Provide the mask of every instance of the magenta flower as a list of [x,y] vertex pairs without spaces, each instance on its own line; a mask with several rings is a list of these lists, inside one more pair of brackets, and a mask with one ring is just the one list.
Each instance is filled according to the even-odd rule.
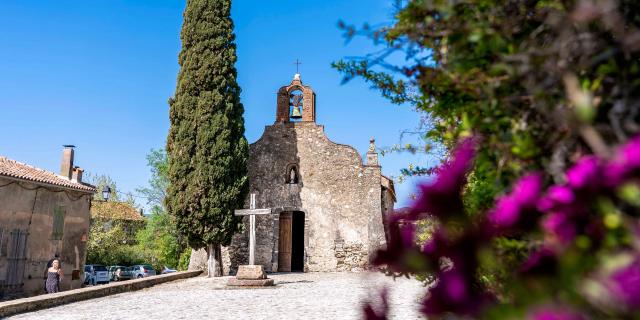
[[463,141],[457,149],[452,154],[452,158],[437,169],[435,180],[431,183],[420,185],[420,193],[419,197],[412,207],[411,214],[417,219],[427,214],[433,215],[445,220],[450,216],[463,214],[463,206],[460,192],[466,181],[466,175],[471,166],[472,160],[475,154],[474,147],[474,143],[472,139],[468,139]]
[[624,164],[633,170],[640,168],[640,136],[637,136],[627,142],[622,148],[620,155],[622,159]]
[[567,170],[566,177],[567,175],[567,182],[569,186],[575,189],[583,189],[587,188],[593,190],[597,188],[598,184],[602,182],[600,175],[601,169],[599,160],[594,156],[585,156],[578,161],[574,166]]
[[437,259],[448,251],[449,243],[448,245],[448,240],[444,233],[443,229],[436,229],[432,235],[430,240],[425,243],[421,251],[427,256],[433,257]]
[[521,207],[529,208],[535,206],[540,196],[542,184],[542,179],[541,175],[537,173],[532,173],[534,174],[529,174],[520,179],[516,184],[511,195]]
[[455,267],[448,271],[440,273],[436,285],[430,289],[428,294],[423,303],[421,312],[429,316],[436,316],[451,312],[460,315],[475,315],[488,303],[493,301],[492,297],[487,293],[478,290],[473,284],[473,276],[465,273],[460,272]]
[[514,227],[518,224],[523,224],[522,222],[530,226],[534,226],[531,222],[537,218],[537,213],[535,209],[540,196],[542,184],[542,177],[538,174],[529,174],[518,181],[511,193],[499,198],[494,209],[489,213],[488,218],[489,222],[500,231]]
[[420,264],[409,264],[406,257],[410,257],[413,259],[418,259],[421,257],[420,250],[415,241],[415,234],[416,228],[413,220],[406,220],[407,214],[395,214],[389,218],[387,223],[388,241],[386,248],[380,249],[376,252],[375,256],[372,262],[375,265],[386,265],[391,270],[402,273],[416,272],[415,267]]
[[558,306],[550,307],[539,308],[532,312],[530,312],[527,318],[533,320],[586,320],[587,318],[581,314],[574,311],[568,307]]
[[553,235],[559,242],[563,244],[567,244],[572,241],[575,237],[577,233],[577,227],[574,221],[570,217],[567,213],[563,212],[552,212],[546,216],[542,222],[542,228],[549,234]]
[[608,284],[608,288],[611,294],[614,298],[625,306],[627,310],[637,311],[640,310],[640,258],[636,258],[631,264],[613,273],[610,278]]
[[515,199],[511,197],[503,197],[498,200],[494,209],[489,214],[488,218],[491,223],[499,228],[509,228],[516,224],[519,218],[521,209]]
[[567,186],[558,186],[556,185],[549,188],[546,195],[538,202],[538,209],[542,211],[546,211],[559,208],[565,206],[572,204],[575,200],[575,196],[572,190]]

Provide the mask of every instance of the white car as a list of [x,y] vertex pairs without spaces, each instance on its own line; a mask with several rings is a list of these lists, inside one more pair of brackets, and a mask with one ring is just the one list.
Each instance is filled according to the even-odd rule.
[[106,267],[102,265],[85,265],[85,284],[89,284],[93,285],[100,284],[104,283],[105,284],[109,284],[110,280],[108,271]]

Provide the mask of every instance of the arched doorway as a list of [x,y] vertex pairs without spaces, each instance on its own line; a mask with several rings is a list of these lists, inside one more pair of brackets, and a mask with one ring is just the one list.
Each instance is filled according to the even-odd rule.
[[278,272],[304,272],[304,226],[305,216],[304,212],[298,211],[285,211],[280,213],[279,222],[279,241],[278,264]]

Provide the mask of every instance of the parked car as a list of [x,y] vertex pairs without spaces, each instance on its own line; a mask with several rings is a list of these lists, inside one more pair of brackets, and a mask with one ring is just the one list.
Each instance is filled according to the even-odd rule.
[[162,269],[161,274],[165,274],[177,272],[177,271],[178,270],[169,268],[166,266],[164,266],[163,271]]
[[131,274],[132,278],[141,278],[151,276],[155,276],[156,272],[155,271],[151,265],[135,265],[131,267]]
[[89,284],[93,285],[105,283],[110,283],[109,273],[106,267],[102,265],[85,265],[85,284]]
[[108,268],[110,280],[113,281],[118,281],[127,280],[131,279],[131,270],[129,267],[123,266],[111,266]]

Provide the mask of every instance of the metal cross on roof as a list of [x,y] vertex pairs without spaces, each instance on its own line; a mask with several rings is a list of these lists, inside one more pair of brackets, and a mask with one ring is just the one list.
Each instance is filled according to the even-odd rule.
[[300,73],[299,72],[299,65],[303,63],[301,62],[297,59],[296,60],[294,63],[296,66],[296,74]]

